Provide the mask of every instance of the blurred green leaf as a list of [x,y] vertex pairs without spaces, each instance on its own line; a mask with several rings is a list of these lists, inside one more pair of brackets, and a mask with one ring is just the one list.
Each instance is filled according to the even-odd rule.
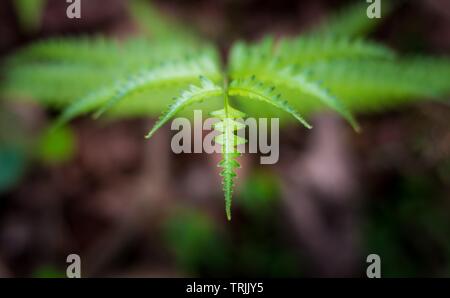
[[38,155],[39,159],[46,163],[51,164],[57,164],[65,162],[72,158],[75,150],[75,136],[72,130],[68,126],[64,126],[54,129],[50,128],[45,131],[41,137],[39,141],[38,148]]

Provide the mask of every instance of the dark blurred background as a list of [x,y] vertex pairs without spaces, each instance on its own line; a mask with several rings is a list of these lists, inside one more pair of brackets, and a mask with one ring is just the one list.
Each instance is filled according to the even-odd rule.
[[[321,113],[313,118],[315,129],[310,131],[297,127],[287,127],[280,134],[280,161],[275,165],[259,165],[256,156],[244,155],[233,205],[233,221],[226,222],[220,181],[215,171],[216,158],[205,154],[175,155],[170,149],[170,129],[166,129],[150,143],[142,139],[152,119],[121,120],[106,124],[82,117],[54,135],[45,131],[55,113],[37,105],[7,102],[0,107],[0,277],[48,277],[65,276],[67,254],[75,253],[81,255],[83,276],[145,276],[256,277],[365,276],[367,255],[374,253],[381,257],[382,276],[433,277],[450,275],[450,108],[434,102],[415,104],[368,115],[358,115],[364,132],[358,135],[338,117]],[[329,0],[276,0],[173,0],[154,2],[161,11],[197,30],[220,46],[224,54],[235,39],[255,40],[265,34],[288,35],[300,33],[353,1]],[[121,38],[139,33],[128,12],[126,0],[82,0],[83,19],[67,19],[65,13],[67,4],[60,0],[46,0],[37,26],[18,13],[12,0],[3,0],[0,12],[0,53],[4,57],[22,46],[44,37],[102,34]],[[401,2],[370,37],[406,54],[448,55],[450,51],[450,2],[446,0],[412,0]]]

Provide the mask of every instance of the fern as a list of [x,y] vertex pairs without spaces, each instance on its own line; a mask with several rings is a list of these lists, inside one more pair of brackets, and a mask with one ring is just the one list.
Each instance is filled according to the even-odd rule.
[[285,87],[299,96],[305,95],[310,96],[322,102],[342,115],[347,120],[348,120],[355,130],[359,131],[359,126],[347,108],[333,95],[316,80],[316,81],[308,77],[308,73],[306,71],[298,70],[294,67],[290,66],[284,67],[280,67],[276,62],[264,65],[260,65],[259,68],[251,68],[249,65],[248,68],[236,73],[231,72],[231,76],[235,78],[243,76],[253,75],[256,76],[265,83],[276,86]]
[[218,71],[215,64],[209,58],[199,60],[189,61],[182,63],[167,63],[155,68],[143,71],[134,76],[122,83],[121,82],[115,85],[113,89],[117,89],[117,94],[112,97],[96,114],[97,117],[116,104],[121,100],[124,100],[137,92],[141,90],[147,90],[153,88],[160,88],[164,86],[168,86],[185,81],[191,81],[194,77],[198,77],[200,75],[207,76],[216,79],[218,75]]
[[268,60],[275,61],[280,66],[295,65],[304,67],[316,62],[321,61],[372,59],[391,59],[395,57],[395,53],[386,47],[370,42],[360,38],[357,39],[345,37],[331,36],[315,36],[305,37],[301,36],[297,38],[284,38],[276,43],[272,38],[267,38],[255,45],[251,45],[241,42],[236,43],[231,51],[230,62],[230,67],[232,72],[236,72],[253,68],[266,67]]
[[223,89],[219,86],[215,85],[209,80],[201,76],[200,78],[202,86],[198,87],[192,84],[188,90],[183,92],[178,98],[175,98],[173,104],[171,104],[166,112],[161,116],[147,135],[146,138],[150,138],[154,133],[168,121],[178,112],[182,109],[191,104],[195,102],[201,102],[206,98],[218,96],[223,93]]
[[225,197],[227,219],[231,221],[231,206],[232,194],[234,186],[234,179],[236,176],[235,169],[240,167],[240,164],[235,159],[241,155],[237,150],[237,146],[246,143],[246,140],[236,135],[234,132],[245,127],[245,125],[237,121],[237,119],[241,119],[246,115],[241,112],[231,107],[228,103],[228,95],[225,93],[225,108],[212,113],[212,116],[216,117],[221,120],[214,125],[214,129],[221,133],[215,137],[215,142],[221,145],[222,151],[222,161],[217,165],[223,169],[220,174],[223,178],[223,189]]
[[[85,97],[71,105],[66,109],[59,119],[58,124],[62,124],[67,122],[76,117],[89,112],[95,109],[99,109],[94,116],[98,118],[102,114],[112,108],[120,102],[126,100],[137,101],[138,110],[132,110],[129,104],[125,103],[125,111],[119,106],[115,111],[115,117],[120,113],[124,113],[134,115],[144,115],[153,114],[153,110],[161,110],[165,101],[163,98],[152,102],[158,106],[152,106],[149,102],[148,97],[158,98],[154,91],[161,91],[166,89],[170,92],[165,93],[164,97],[176,94],[170,90],[175,90],[176,85],[184,86],[195,82],[200,75],[204,75],[216,81],[221,77],[218,70],[211,60],[206,59],[204,60],[193,60],[181,62],[176,62],[164,64],[147,71],[143,71],[136,75],[132,75],[129,79],[118,81],[111,85],[89,94]],[[203,81],[207,81],[206,77]]]
[[178,60],[202,54],[214,55],[214,49],[205,42],[191,43],[187,46],[180,48],[180,43],[172,40],[157,41],[157,43],[145,38],[139,37],[132,38],[121,43],[115,40],[100,36],[94,37],[81,36],[76,38],[55,38],[43,41],[40,41],[21,50],[7,61],[9,66],[23,65],[27,63],[40,64],[38,63],[67,64],[72,64],[105,67],[112,67],[117,68],[118,66],[132,68],[146,66],[150,66],[165,60]]
[[[147,135],[147,139],[172,118],[194,103],[202,103],[203,110],[212,111],[213,116],[220,120],[213,127],[219,134],[214,141],[221,146],[222,159],[220,163],[227,218],[231,220],[231,204],[239,153],[237,146],[247,141],[235,134],[245,126],[239,120],[246,115],[232,107],[229,101],[234,100],[239,109],[253,116],[279,116],[285,120],[294,119],[306,127],[311,128],[304,116],[328,108],[340,113],[357,131],[360,127],[351,113],[386,108],[424,98],[441,98],[450,93],[450,60],[446,58],[414,57],[404,58],[388,48],[363,38],[362,33],[372,30],[376,22],[366,18],[361,6],[356,6],[347,13],[335,17],[327,24],[302,36],[276,39],[271,36],[252,44],[239,41],[232,46],[228,59],[220,59],[216,48],[181,26],[169,22],[141,1],[132,1],[132,14],[150,37],[134,38],[120,42],[109,38],[91,37],[56,39],[38,42],[19,51],[1,64],[6,77],[0,87],[1,97],[15,99],[34,99],[47,106],[64,109],[55,125],[63,124],[78,116],[94,112],[97,117],[104,114],[110,117],[157,116],[164,110]],[[211,107],[221,95],[223,99],[220,110]],[[170,98],[174,98],[172,104],[167,108]],[[227,63],[221,66],[221,60]]]
[[254,75],[249,79],[239,79],[232,82],[229,87],[228,92],[229,96],[239,96],[262,101],[274,106],[279,109],[284,111],[290,114],[306,127],[310,129],[313,128],[295,109],[291,107],[287,101],[281,99],[281,94],[275,92],[275,87],[267,87],[263,85],[263,83],[257,81]]
[[[101,50],[93,51],[93,56],[86,60],[76,56],[76,46],[73,50],[69,44],[63,43],[66,49],[68,45],[71,50],[59,54],[53,50],[46,50],[37,54],[36,48],[31,46],[27,56],[23,52],[18,55],[27,57],[22,63],[18,62],[19,57],[15,56],[6,62],[5,68],[7,69],[8,75],[2,86],[2,92],[4,96],[13,97],[29,97],[34,96],[47,105],[58,107],[66,106],[76,99],[88,97],[92,99],[91,93],[98,94],[98,89],[109,88],[112,97],[116,89],[124,88],[134,82],[151,79],[152,84],[159,90],[167,89],[171,92],[163,96],[175,96],[180,90],[174,86],[186,86],[196,81],[198,76],[202,74],[213,79],[220,77],[217,54],[214,48],[207,46],[194,53],[194,49],[185,51],[193,51],[179,57],[172,56],[163,45],[160,51],[162,57],[152,61],[152,56],[145,52],[151,52],[151,48],[145,47],[141,44],[136,52],[132,52],[131,59],[119,59],[120,55],[109,57],[110,62],[106,63],[105,58],[100,65],[95,57]],[[127,107],[120,112],[133,115],[138,115],[139,110],[132,110]],[[33,55],[38,56],[37,61],[28,59]],[[161,105],[157,105],[153,110],[158,112]],[[136,59],[137,54],[144,63]],[[63,55],[68,61],[60,60]],[[47,56],[46,60],[42,60],[43,56]],[[75,59],[81,60],[79,64]],[[145,55],[150,58],[145,60]],[[139,109],[147,112],[147,109]],[[154,80],[157,76],[159,80]]]

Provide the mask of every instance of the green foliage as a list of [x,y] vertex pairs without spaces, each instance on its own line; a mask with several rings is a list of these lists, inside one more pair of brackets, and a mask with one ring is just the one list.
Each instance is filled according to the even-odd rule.
[[[376,22],[367,18],[361,6],[357,6],[334,18],[326,25],[299,37],[276,39],[269,37],[252,45],[238,40],[232,47],[225,66],[221,65],[218,50],[179,25],[169,22],[143,1],[131,1],[132,12],[141,27],[148,29],[150,38],[135,38],[119,42],[105,38],[76,38],[45,41],[29,46],[7,60],[3,65],[6,77],[0,88],[3,97],[34,99],[48,106],[65,109],[56,124],[61,125],[78,116],[95,111],[97,117],[105,113],[111,117],[155,116],[165,109],[171,98],[175,98],[174,102],[155,124],[147,137],[152,136],[157,130],[184,108],[193,103],[202,102],[202,107],[209,112],[213,110],[209,104],[221,94],[224,98],[221,109],[213,114],[221,120],[214,128],[222,134],[215,141],[221,145],[223,158],[221,162],[227,217],[231,217],[230,208],[235,170],[238,166],[236,146],[244,141],[235,135],[241,124],[236,120],[244,115],[230,106],[229,99],[234,100],[235,106],[252,116],[277,116],[287,120],[295,119],[307,127],[311,127],[302,116],[328,108],[338,112],[358,131],[359,127],[351,112],[387,108],[417,99],[441,97],[450,93],[450,60],[446,58],[413,57],[403,58],[384,46],[366,40],[360,36],[373,28]],[[201,85],[197,87],[199,76]],[[283,117],[288,114],[294,117]]]
[[37,30],[41,20],[41,18],[46,0],[15,0],[11,2],[13,2],[19,22],[21,26],[25,31],[30,32]]
[[40,138],[37,148],[37,152],[39,159],[46,163],[53,164],[57,164],[62,163],[69,160],[73,155],[75,151],[75,137],[71,129],[67,127],[62,126],[57,129],[47,129]]
[[265,102],[285,112],[290,114],[306,127],[310,129],[312,126],[304,120],[302,116],[293,108],[289,104],[286,100],[281,100],[281,94],[275,92],[275,87],[267,87],[262,83],[256,80],[255,76],[253,76],[249,79],[239,79],[232,82],[228,90],[228,94],[231,96],[236,96],[245,97]]
[[[166,79],[161,82],[153,82],[161,96],[150,102],[146,98],[149,94],[144,92],[134,97],[133,102],[137,101],[140,106],[137,110],[133,104],[127,103],[127,109],[117,108],[128,115],[156,115],[159,111],[167,96],[174,97],[185,84],[195,83],[199,75],[204,74],[214,80],[219,76],[218,59],[216,51],[213,47],[206,44],[199,44],[187,47],[180,47],[179,43],[170,41],[155,43],[141,38],[129,40],[120,45],[116,41],[97,38],[63,39],[54,39],[49,41],[39,42],[24,49],[6,61],[3,67],[8,75],[2,85],[2,92],[5,97],[34,98],[46,105],[61,108],[65,107],[74,101],[95,93],[104,88],[113,92],[137,76],[164,75]],[[175,75],[174,80],[170,81],[170,75]],[[150,90],[153,97],[156,90]],[[182,71],[186,76],[177,75]],[[146,108],[142,109],[144,103]]]
[[222,151],[222,161],[217,165],[223,169],[220,174],[223,178],[223,189],[225,196],[227,220],[231,220],[231,202],[234,183],[233,181],[236,176],[235,169],[240,167],[240,164],[235,159],[240,156],[236,146],[246,143],[246,140],[236,135],[235,132],[245,127],[246,126],[237,120],[241,119],[246,115],[234,109],[228,104],[227,94],[225,94],[225,108],[221,110],[213,112],[212,116],[217,117],[220,121],[214,125],[214,129],[221,133],[215,137],[215,142],[221,145]]
[[183,92],[179,97],[175,98],[173,103],[169,107],[167,111],[160,117],[146,137],[149,138],[178,112],[187,106],[195,102],[200,102],[209,97],[219,96],[223,93],[223,89],[219,86],[214,85],[211,81],[203,77],[200,77],[201,83],[200,88],[192,84],[188,90]]
[[39,267],[33,272],[31,277],[34,278],[66,278],[66,275],[64,271],[60,270],[53,266],[49,265],[45,265]]

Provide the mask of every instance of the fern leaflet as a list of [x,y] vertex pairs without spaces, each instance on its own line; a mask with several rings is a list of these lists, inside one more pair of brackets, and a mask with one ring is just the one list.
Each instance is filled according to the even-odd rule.
[[312,96],[318,99],[337,112],[348,121],[355,131],[360,131],[359,125],[350,112],[334,95],[330,94],[328,90],[322,87],[319,83],[315,82],[307,77],[306,73],[297,73],[293,72],[291,68],[286,68],[276,74],[279,78],[285,84],[291,88],[296,89],[302,93],[308,95]]
[[306,127],[311,130],[312,126],[292,107],[291,107],[287,101],[281,99],[281,94],[275,92],[275,87],[266,87],[260,82],[256,80],[255,76],[252,76],[251,79],[240,79],[232,81],[229,87],[228,92],[229,96],[241,96],[265,102],[270,104],[290,114]]
[[137,92],[151,88],[156,88],[175,82],[179,82],[185,80],[191,80],[193,76],[197,76],[201,75],[208,76],[212,76],[213,79],[217,79],[218,71],[214,62],[206,56],[204,59],[197,61],[190,61],[187,63],[169,63],[161,66],[161,67],[144,71],[132,77],[124,83],[120,83],[116,85],[117,94],[108,101],[95,115],[96,118],[105,112],[120,101],[125,99]]
[[200,77],[201,83],[200,88],[192,84],[188,90],[183,92],[179,97],[175,98],[173,103],[169,107],[167,111],[161,116],[150,131],[146,136],[146,138],[150,138],[154,133],[168,121],[178,112],[185,107],[195,102],[202,102],[205,98],[209,98],[221,95],[223,93],[223,89],[204,77]]

